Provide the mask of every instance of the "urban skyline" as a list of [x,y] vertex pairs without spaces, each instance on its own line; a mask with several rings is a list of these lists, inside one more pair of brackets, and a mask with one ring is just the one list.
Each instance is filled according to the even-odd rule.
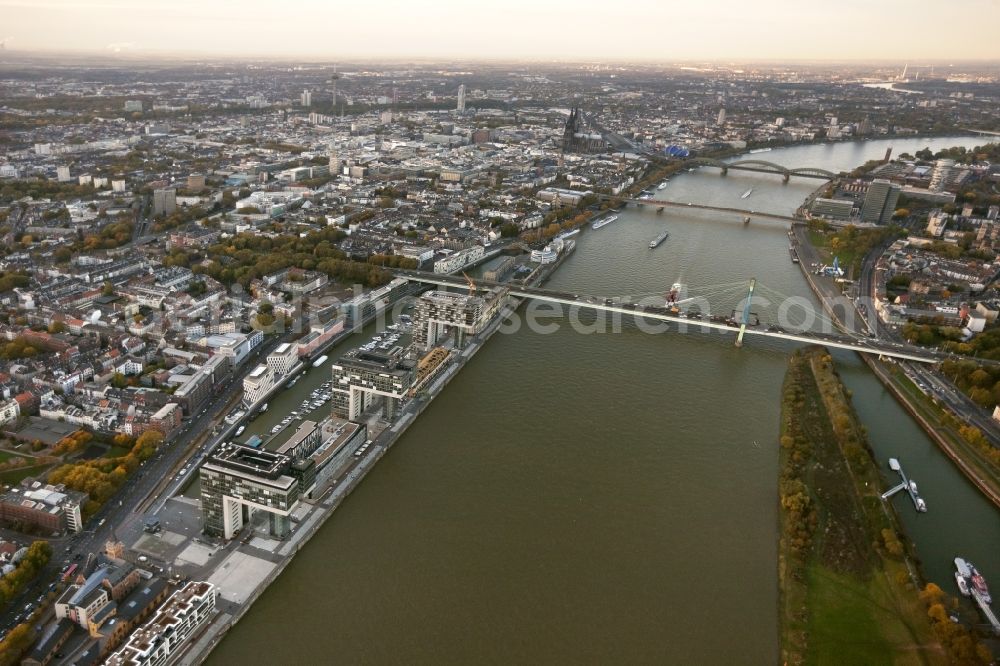
[[998,1],[806,4],[549,1],[384,3],[0,0],[0,492],[0,665],[227,666],[231,664],[664,663],[996,665],[1000,625],[986,581],[1000,578],[1000,50],[966,26],[996,24]]
[[[942,62],[999,59],[1000,49],[992,39],[964,40],[959,47],[950,39],[899,39],[900,35],[929,35],[958,14],[985,25],[1000,21],[1000,4],[993,0],[962,0],[956,3],[924,3],[921,7],[895,0],[874,4],[851,0],[839,3],[834,14],[828,5],[769,0],[750,3],[727,0],[695,5],[634,0],[607,12],[607,6],[592,0],[558,0],[542,3],[514,0],[499,8],[491,6],[471,8],[452,0],[418,3],[388,0],[374,16],[366,5],[333,6],[314,0],[299,0],[281,5],[283,19],[276,24],[273,5],[260,0],[239,3],[238,14],[229,3],[156,0],[138,5],[120,0],[2,0],[6,26],[0,36],[9,51],[89,51],[170,55],[244,56],[271,58],[428,58],[604,60],[623,61],[759,60],[792,59],[799,61],[917,60]],[[836,16],[865,16],[847,29],[837,29]]]

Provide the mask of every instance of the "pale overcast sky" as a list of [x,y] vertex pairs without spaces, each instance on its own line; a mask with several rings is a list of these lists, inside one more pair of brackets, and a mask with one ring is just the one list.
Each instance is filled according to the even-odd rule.
[[1000,0],[660,0],[201,0],[0,0],[0,36],[11,50],[100,50],[115,48],[144,52],[336,59],[430,57],[677,61],[712,59],[739,60],[770,59],[848,60],[867,59],[937,60],[1000,59],[1000,43],[993,34],[1000,23]]

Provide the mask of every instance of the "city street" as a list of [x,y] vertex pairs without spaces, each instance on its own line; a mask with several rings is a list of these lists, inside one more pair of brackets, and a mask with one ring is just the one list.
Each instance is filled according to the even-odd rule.
[[[280,344],[281,338],[265,340],[248,358],[240,372],[234,374],[215,394],[215,399],[193,416],[186,418],[180,432],[170,441],[163,444],[157,453],[128,478],[119,490],[88,522],[82,533],[49,539],[53,549],[52,559],[46,568],[10,605],[0,621],[4,633],[14,626],[14,617],[22,612],[27,603],[37,603],[37,598],[48,590],[49,586],[63,568],[72,562],[85,563],[89,554],[101,552],[110,537],[140,532],[144,520],[156,513],[144,513],[140,509],[149,499],[164,498],[155,504],[158,510],[197,470],[197,465],[189,465],[188,474],[183,478],[175,478],[178,471],[194,457],[201,461],[220,439],[210,434],[228,412],[232,398],[240,394],[243,373]],[[10,533],[11,538],[24,542],[24,535]],[[152,496],[165,480],[170,480],[164,489]],[[195,449],[191,446],[199,441],[203,442]]]

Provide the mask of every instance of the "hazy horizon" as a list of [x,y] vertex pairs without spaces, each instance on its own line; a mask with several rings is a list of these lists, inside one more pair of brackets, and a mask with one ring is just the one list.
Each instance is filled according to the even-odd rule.
[[258,0],[241,1],[149,0],[140,4],[125,0],[0,0],[6,24],[0,35],[12,52],[104,52],[165,57],[222,57],[345,60],[416,59],[620,61],[803,61],[854,62],[868,60],[921,63],[1000,60],[1000,46],[988,38],[957,40],[948,33],[935,34],[960,18],[984,25],[1000,23],[1000,0],[958,0],[952,3],[909,3],[898,0],[871,2],[845,0],[835,6],[778,0],[717,0],[696,5],[638,0],[615,4],[612,12],[594,0],[509,0],[502,5],[472,6],[459,0],[438,0],[421,3],[383,0],[376,15],[365,5],[337,6],[321,0],[292,0],[279,4]]

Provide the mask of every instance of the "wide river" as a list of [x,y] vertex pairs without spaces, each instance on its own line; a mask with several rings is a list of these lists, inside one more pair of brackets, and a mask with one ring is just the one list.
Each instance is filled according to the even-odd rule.
[[[495,336],[407,432],[209,657],[208,664],[356,664],[603,663],[774,664],[777,660],[777,438],[780,389],[790,344],[750,337],[742,350],[720,335],[643,332],[631,324],[616,332],[585,334],[564,323],[556,332],[544,334],[527,329]],[[741,298],[737,286],[756,276],[776,308],[781,295],[813,299],[798,267],[789,261],[786,227],[756,220],[746,227],[733,216],[679,210],[627,209],[616,223],[578,235],[578,246],[547,286],[599,296],[662,294],[679,280],[722,312]],[[899,456],[930,507],[918,517],[904,496],[894,500],[930,578],[955,594],[951,558],[967,556],[1000,588],[1000,521],[997,513],[960,475],[854,355],[836,355],[880,459]],[[705,169],[676,176],[659,195],[672,199],[790,214],[820,181],[796,178],[786,185],[776,176]],[[788,148],[754,155],[789,167],[814,166],[840,172],[893,152],[983,143],[965,137],[830,144]],[[664,227],[671,235],[656,251],[647,244]],[[300,384],[307,391],[322,379],[318,370]]]

